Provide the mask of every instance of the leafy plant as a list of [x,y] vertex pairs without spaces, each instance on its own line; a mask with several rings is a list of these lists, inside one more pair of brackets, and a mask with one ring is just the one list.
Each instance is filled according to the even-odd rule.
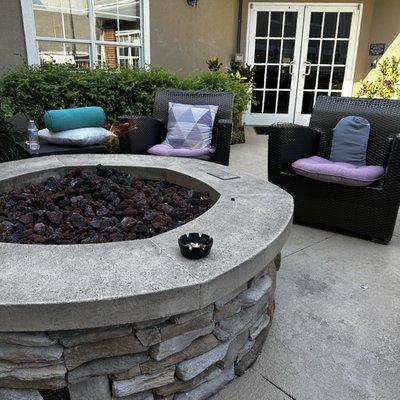
[[153,68],[146,70],[122,68],[117,70],[101,67],[92,70],[64,64],[45,63],[40,66],[24,66],[13,70],[4,76],[0,84],[0,114],[9,117],[22,112],[34,119],[40,128],[44,126],[43,117],[46,110],[53,109],[94,105],[102,106],[109,120],[114,121],[119,115],[128,114],[146,115],[151,114],[156,90],[160,88],[177,87],[178,79],[173,73],[161,68]]
[[255,67],[252,67],[248,64],[247,63],[243,65],[241,62],[237,62],[233,60],[230,63],[230,68],[228,69],[228,73],[233,77],[236,79],[244,80],[249,82],[251,83],[253,82],[256,70]]
[[103,107],[106,113],[108,122],[112,123],[121,115],[131,114],[140,115],[151,115],[156,91],[163,88],[175,88],[210,91],[229,91],[235,94],[233,109],[234,127],[235,131],[240,130],[241,123],[241,117],[251,99],[250,82],[232,78],[229,74],[219,71],[202,73],[198,75],[180,79],[173,73],[163,68],[137,69],[126,68],[112,69],[101,67],[92,70],[64,64],[45,63],[40,66],[24,66],[15,68],[6,74],[0,81],[0,113],[5,119],[21,112],[34,119],[40,128],[44,127],[43,119],[45,111],[52,109],[95,105]]
[[15,129],[2,118],[0,116],[0,162],[12,161],[20,158],[16,143],[17,139],[17,133]]
[[242,127],[241,120],[242,115],[246,110],[252,98],[252,95],[250,90],[251,86],[249,82],[243,82],[232,78],[229,74],[217,71],[219,72],[205,72],[195,76],[191,76],[184,79],[181,85],[181,89],[212,91],[226,91],[234,93],[233,117],[234,133]]
[[388,99],[394,97],[400,98],[400,89],[399,85],[400,79],[400,58],[394,56],[384,59],[379,65],[379,72],[377,78],[373,81],[361,81],[361,88],[358,94],[358,97],[378,98],[384,98]]
[[219,58],[215,56],[207,60],[206,62],[210,71],[219,71],[221,68],[223,64],[219,62]]

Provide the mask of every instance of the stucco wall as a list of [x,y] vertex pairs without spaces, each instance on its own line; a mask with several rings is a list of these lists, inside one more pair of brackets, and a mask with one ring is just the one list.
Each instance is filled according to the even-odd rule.
[[[213,55],[218,55],[225,66],[229,64],[229,60],[236,50],[237,8],[237,0],[198,0],[197,7],[188,7],[185,0],[150,0],[151,36],[151,58],[152,64],[165,66],[182,74],[186,74],[196,71],[206,69],[205,59]],[[364,78],[370,69],[370,59],[368,55],[371,31],[371,26],[382,34],[382,26],[391,25],[393,31],[399,24],[400,18],[393,15],[390,16],[390,22],[385,22],[387,15],[391,13],[391,9],[395,8],[396,12],[400,13],[400,0],[361,0],[363,7],[360,36],[355,70],[354,83]],[[241,50],[244,54],[246,49],[247,26],[249,2],[280,3],[288,3],[288,0],[243,0]],[[332,1],[324,0],[292,0],[293,3],[332,3]],[[374,13],[378,9],[381,15],[378,20],[382,20],[378,26]],[[356,3],[356,0],[342,0],[337,3]]]
[[370,37],[371,42],[387,43],[387,49],[389,46],[396,38],[400,33],[400,0],[375,0],[375,6],[373,18],[373,22],[371,26]]
[[375,7],[373,17],[373,22],[371,26],[369,41],[371,43],[386,43],[386,50],[383,56],[379,57],[373,56],[368,56],[367,60],[368,62],[368,72],[365,77],[366,80],[373,80],[377,73],[377,69],[370,68],[370,64],[375,60],[379,62],[389,56],[393,55],[400,57],[400,0],[380,0],[375,2]]
[[21,64],[26,57],[26,49],[20,4],[20,0],[0,0],[1,19],[0,26],[0,75],[11,66]]
[[236,25],[237,13],[237,0],[199,0],[197,6],[191,7],[186,4],[186,0],[150,0],[151,40],[151,64],[161,66],[165,66],[183,75],[198,71],[207,69],[206,60],[217,54],[225,65],[229,65],[230,56],[235,52]]
[[[198,6],[190,7],[186,4],[186,0],[150,0],[151,42],[151,58],[152,64],[165,66],[183,75],[206,69],[205,59],[217,54],[226,67],[229,63],[230,57],[235,53],[236,47],[237,13],[237,0],[198,0]],[[364,6],[354,81],[356,82],[366,77],[371,70],[370,65],[373,58],[368,55],[369,46],[370,42],[385,42],[389,48],[389,53],[400,53],[400,0],[361,0]],[[26,56],[24,33],[19,0],[0,0],[0,7],[3,18],[0,27],[0,73],[12,65],[21,64]],[[251,0],[244,0],[242,20],[242,52],[245,52],[247,31],[248,5]],[[252,0],[252,1],[269,3],[288,2],[284,0]],[[317,2],[333,2],[325,0],[309,0],[310,3]],[[355,0],[342,0],[341,3],[353,3]],[[304,0],[292,0],[292,2],[304,2]]]

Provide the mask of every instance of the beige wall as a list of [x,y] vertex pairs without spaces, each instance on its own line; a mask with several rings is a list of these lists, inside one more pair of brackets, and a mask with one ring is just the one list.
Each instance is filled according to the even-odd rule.
[[10,67],[14,65],[22,64],[26,57],[26,50],[22,20],[22,17],[20,5],[20,1],[14,0],[0,0],[1,19],[0,26],[0,75]]
[[[151,58],[152,64],[165,66],[182,74],[186,74],[206,69],[205,60],[213,55],[218,55],[225,66],[229,65],[229,60],[236,50],[237,8],[238,0],[198,0],[197,7],[188,7],[185,0],[150,0],[151,36]],[[389,43],[393,40],[400,24],[400,0],[359,0],[363,5],[361,28],[355,70],[354,83],[368,75],[371,60],[368,54],[370,41],[375,42],[381,41]],[[288,3],[288,0],[243,0],[241,50],[244,54],[246,49],[247,26],[249,2],[277,3],[282,2]],[[292,0],[291,2],[328,3],[333,3],[327,0]],[[339,0],[338,3],[356,3],[358,0]]]
[[151,52],[151,64],[159,66],[165,66],[183,75],[207,69],[206,60],[215,55],[219,56],[224,65],[228,67],[230,58],[235,53],[236,24],[237,16],[237,0],[199,0],[197,6],[191,7],[186,4],[186,0],[150,0]]
[[[226,67],[236,50],[237,14],[238,0],[198,0],[198,6],[190,7],[186,4],[186,0],[150,0],[151,44],[151,58],[152,64],[165,66],[183,75],[207,69],[205,61],[211,56],[218,55]],[[371,70],[370,64],[375,58],[368,56],[369,44],[375,42],[383,42],[387,44],[388,50],[386,54],[400,54],[400,0],[362,0],[363,6],[363,12],[354,81],[356,82],[366,77]],[[23,63],[26,53],[20,5],[19,0],[0,0],[0,8],[4,17],[0,25],[0,73],[10,66]],[[241,50],[244,54],[246,45],[248,10],[249,0],[244,0],[243,4]],[[290,2],[286,0],[251,0],[261,2],[269,3]],[[352,3],[358,0],[342,0],[337,3]],[[326,0],[308,0],[308,2],[322,2],[333,3]],[[292,0],[292,2],[307,2],[304,0]]]
[[370,56],[367,57],[367,69],[366,73],[362,78],[369,80],[373,80],[377,73],[377,69],[370,68],[370,64],[376,60],[378,62],[387,57],[393,55],[400,57],[400,0],[376,0],[373,17],[373,22],[371,25],[369,40],[370,43],[386,43],[386,49],[385,53],[382,57]]

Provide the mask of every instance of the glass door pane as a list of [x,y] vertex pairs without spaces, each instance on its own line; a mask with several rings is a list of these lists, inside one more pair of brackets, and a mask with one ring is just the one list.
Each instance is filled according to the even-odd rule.
[[320,95],[328,95],[341,96],[343,85],[349,49],[350,31],[353,16],[352,12],[322,11],[311,11],[309,22],[309,26],[305,26],[306,36],[305,46],[306,50],[306,61],[304,82],[299,92],[302,96],[301,103],[301,114],[311,114],[316,98]]
[[302,28],[298,26],[299,14],[304,7],[292,7],[264,6],[262,10],[256,11],[252,51],[250,63],[254,65],[256,70],[253,89],[254,101],[251,107],[251,114],[260,114],[265,117],[265,123],[271,123],[287,118],[290,111],[290,104],[292,100],[294,109],[294,103],[293,96],[290,96],[291,90],[296,87],[294,65],[294,60],[299,57],[300,49],[299,33]]

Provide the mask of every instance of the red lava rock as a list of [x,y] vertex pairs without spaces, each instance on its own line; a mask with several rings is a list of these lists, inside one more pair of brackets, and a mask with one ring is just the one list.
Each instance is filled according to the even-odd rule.
[[147,238],[189,222],[209,209],[213,204],[207,192],[198,192],[163,181],[142,180],[131,176],[124,171],[99,165],[95,170],[74,169],[62,178],[50,178],[41,183],[16,189],[6,194],[0,194],[0,241],[15,243],[58,244],[73,244],[100,243]]
[[35,217],[31,214],[26,214],[17,218],[17,220],[21,222],[26,225],[32,222],[33,222],[34,218]]
[[104,206],[102,206],[96,213],[97,216],[102,217],[108,214],[109,213],[109,209]]
[[121,222],[121,226],[126,230],[128,230],[134,226],[137,222],[137,220],[131,217],[125,217]]
[[46,242],[47,240],[48,239],[44,236],[43,235],[33,234],[32,237],[34,243],[39,243],[41,244]]
[[170,215],[173,213],[174,209],[173,207],[168,204],[163,204],[160,206],[161,212],[162,210],[165,214]]
[[63,213],[59,211],[47,211],[46,214],[48,219],[54,224],[58,225],[62,223],[63,219]]
[[129,216],[134,216],[138,215],[138,210],[131,207],[127,207],[124,211],[124,215]]

